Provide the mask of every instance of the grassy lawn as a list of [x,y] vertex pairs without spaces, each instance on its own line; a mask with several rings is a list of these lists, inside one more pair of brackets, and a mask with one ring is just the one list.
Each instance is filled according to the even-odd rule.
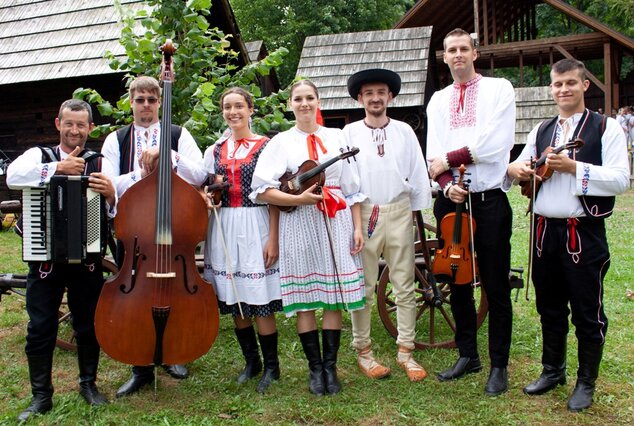
[[[147,389],[132,397],[114,401],[106,407],[89,408],[78,394],[76,359],[73,352],[56,349],[53,378],[55,388],[54,409],[44,416],[37,417],[31,424],[92,424],[96,425],[147,424],[182,425],[222,424],[230,425],[299,424],[353,424],[376,425],[392,424],[475,425],[565,425],[634,424],[634,301],[626,298],[626,289],[634,289],[634,191],[630,191],[617,199],[617,211],[607,222],[612,261],[605,283],[605,305],[610,324],[594,405],[584,413],[570,414],[566,408],[567,397],[575,383],[576,359],[576,341],[571,331],[568,352],[568,383],[543,396],[526,397],[521,388],[539,375],[541,350],[540,329],[531,290],[530,301],[525,301],[523,289],[514,307],[514,331],[511,355],[509,392],[493,399],[483,394],[488,368],[486,322],[479,332],[480,354],[485,364],[485,371],[452,383],[439,383],[432,374],[452,365],[457,355],[455,350],[441,349],[418,351],[416,357],[431,375],[423,382],[411,385],[395,361],[396,347],[375,313],[373,320],[373,335],[376,355],[394,370],[391,377],[381,381],[371,381],[358,373],[354,352],[350,349],[351,331],[349,316],[345,316],[338,367],[344,390],[338,396],[314,397],[307,391],[307,365],[295,329],[295,319],[278,316],[282,377],[265,396],[255,392],[256,380],[239,387],[234,380],[242,369],[243,363],[230,318],[222,317],[219,337],[209,353],[189,365],[191,378],[178,382],[159,370],[157,392]],[[16,415],[29,404],[30,394],[24,344],[27,318],[22,297],[9,294],[0,301],[0,424],[14,424]],[[510,197],[515,210],[512,266],[526,266],[528,218],[524,216],[526,201],[515,190]],[[98,385],[109,398],[113,398],[117,389],[129,376],[129,367],[102,356]],[[25,272],[18,239],[12,232],[0,232],[0,272]]]

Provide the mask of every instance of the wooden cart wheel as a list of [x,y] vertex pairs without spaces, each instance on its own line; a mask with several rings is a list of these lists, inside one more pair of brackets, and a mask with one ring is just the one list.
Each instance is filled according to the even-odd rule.
[[[56,343],[56,346],[65,350],[76,351],[76,335],[72,325],[72,315],[67,306],[66,298],[65,297],[58,313],[58,319],[59,325]],[[115,264],[111,261],[106,259],[102,259],[103,272],[104,278],[108,278],[111,275],[115,274],[118,270]]]
[[[451,310],[451,297],[449,285],[445,283],[438,283],[438,289],[442,299],[442,304],[438,307],[433,305],[433,291],[426,278],[426,271],[423,257],[417,256],[415,270],[416,290],[416,307],[417,305],[415,347],[419,349],[436,348],[455,348],[455,324]],[[377,291],[377,303],[379,315],[387,331],[395,338],[398,334],[396,326],[396,304],[389,278],[389,270],[386,265],[380,275]],[[488,305],[484,291],[479,285],[474,291],[474,296],[476,300],[477,318],[477,327],[479,328],[487,315]]]

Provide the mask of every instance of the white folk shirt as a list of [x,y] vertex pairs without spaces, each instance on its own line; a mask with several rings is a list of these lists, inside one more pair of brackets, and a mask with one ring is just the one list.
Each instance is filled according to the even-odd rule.
[[[257,195],[264,192],[269,188],[280,188],[279,178],[287,171],[296,172],[301,164],[309,159],[307,140],[308,134],[294,127],[289,130],[278,134],[272,138],[259,156],[252,180],[252,192],[249,196],[253,202],[263,204],[256,199]],[[351,157],[333,164],[325,170],[326,176],[326,185],[336,185],[340,187],[349,206],[362,201],[367,197],[360,190],[359,176],[355,160]],[[346,143],[341,130],[332,128],[319,127],[314,134],[320,138],[327,151],[325,155],[317,146],[318,160],[321,164],[341,153],[341,149],[347,150]]]
[[466,179],[470,180],[470,192],[480,192],[499,188],[505,175],[515,137],[515,92],[510,82],[501,78],[482,77],[478,76],[467,83],[463,108],[459,108],[460,87],[455,83],[433,94],[427,108],[428,125],[427,142],[427,160],[445,156],[447,152],[459,149],[467,146],[473,158],[473,164],[467,165],[467,174]]
[[[602,145],[602,166],[576,161],[576,174],[554,172],[550,178],[542,184],[537,197],[534,208],[534,213],[550,218],[563,218],[584,217],[585,213],[578,196],[582,195],[597,196],[613,196],[624,192],[629,184],[629,169],[625,136],[615,119],[607,118],[605,131],[601,139]],[[537,158],[536,147],[536,138],[541,122],[528,135],[526,145],[516,160],[518,162]],[[577,113],[567,119],[570,126],[569,140],[579,123],[582,113]],[[512,180],[506,174],[503,190],[511,189]],[[558,119],[556,132],[560,133],[564,123],[562,119]],[[568,150],[563,150],[562,154],[567,154]],[[564,142],[558,141],[557,146]],[[587,184],[584,192],[583,186]]]
[[[119,144],[116,132],[111,133],[104,142],[101,153],[114,165],[113,175],[107,175],[112,179],[120,197],[130,186],[142,179],[141,167],[138,161],[143,151],[159,145],[161,128],[159,121],[146,128],[134,124],[132,160],[132,171],[123,175],[119,174],[120,155]],[[202,154],[191,134],[183,127],[178,143],[178,152],[172,150],[171,155],[172,163],[179,176],[191,184],[198,185],[206,179],[207,174],[202,165]],[[171,147],[171,141],[167,142]],[[146,131],[148,136],[146,139]]]
[[[12,189],[21,189],[41,187],[49,184],[52,176],[55,175],[59,162],[42,163],[42,149],[35,147],[27,150],[10,164],[7,170],[7,185]],[[111,176],[115,168],[106,158],[102,158],[101,167],[101,172],[107,176]],[[116,213],[115,207],[118,194],[115,187],[115,206],[110,206],[106,203],[109,217],[113,217]],[[59,154],[62,161],[70,155],[59,149]]]
[[359,148],[361,152],[357,156],[357,167],[359,172],[361,185],[360,191],[368,197],[367,203],[382,205],[392,203],[404,197],[410,198],[412,212],[431,207],[431,189],[426,164],[417,138],[411,127],[406,123],[391,119],[388,125],[382,129],[375,129],[374,132],[385,131],[385,137],[380,151],[373,137],[373,129],[365,125],[363,120],[352,123],[344,127],[343,132],[349,146]]

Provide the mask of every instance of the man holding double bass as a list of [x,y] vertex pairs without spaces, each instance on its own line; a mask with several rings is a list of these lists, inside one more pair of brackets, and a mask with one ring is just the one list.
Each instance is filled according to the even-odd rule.
[[[551,71],[551,94],[558,107],[559,115],[536,126],[528,136],[526,145],[516,161],[508,166],[506,188],[510,188],[510,180],[529,181],[536,173],[529,159],[546,158],[545,166],[553,172],[549,179],[537,177],[536,196],[531,195],[535,224],[533,228],[532,261],[537,310],[541,319],[543,344],[542,360],[543,370],[538,379],[524,388],[527,395],[541,395],[566,382],[566,345],[569,328],[568,317],[571,312],[578,342],[578,358],[577,383],[568,402],[568,410],[580,411],[591,406],[608,325],[603,306],[603,279],[611,263],[604,221],[612,212],[616,196],[627,189],[629,172],[625,137],[616,120],[590,111],[585,107],[584,94],[590,85],[584,64],[574,59],[563,59],[554,64]],[[555,153],[557,148],[579,139],[583,142],[582,146]]]
[[[469,199],[471,212],[476,224],[473,243],[479,270],[479,279],[487,296],[489,307],[489,352],[491,360],[491,370],[485,389],[487,395],[494,396],[506,392],[508,385],[507,369],[512,329],[512,306],[508,276],[510,268],[512,213],[507,197],[500,187],[514,142],[515,116],[515,97],[512,85],[505,79],[484,77],[475,71],[474,65],[477,55],[474,43],[468,32],[456,28],[445,36],[443,58],[451,73],[454,83],[433,95],[427,107],[428,126],[427,143],[427,157],[430,175],[440,188],[434,207],[434,213],[439,225],[446,214],[456,211],[457,205]],[[459,352],[459,358],[453,367],[436,375],[440,381],[454,380],[482,369],[477,347],[477,317],[471,284],[459,285],[450,282],[451,306],[456,325],[455,339]],[[460,165],[466,166],[470,194],[453,181]],[[444,235],[438,235],[448,245],[453,235]],[[464,265],[470,269],[473,265]]]
[[[158,82],[155,78],[147,76],[139,76],[130,85],[129,94],[134,120],[132,124],[110,134],[103,144],[102,153],[113,165],[119,166],[111,178],[120,197],[133,185],[155,169],[158,163],[161,128],[159,113],[161,90]],[[184,128],[172,126],[171,154],[172,162],[180,177],[190,183],[201,182],[207,177],[202,165],[202,154],[191,134]],[[120,397],[135,393],[142,387],[154,381],[153,366],[133,366],[131,379],[120,387],[115,396]],[[189,375],[185,365],[162,365],[166,372],[175,379],[185,379]],[[117,262],[120,267],[123,260],[122,246],[118,245]]]

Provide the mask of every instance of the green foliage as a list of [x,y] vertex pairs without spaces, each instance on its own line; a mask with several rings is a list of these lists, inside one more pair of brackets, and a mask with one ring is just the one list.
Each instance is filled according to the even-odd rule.
[[285,47],[289,52],[289,58],[280,68],[278,75],[282,84],[287,85],[292,81],[296,71],[304,41],[307,36],[316,35],[387,29],[391,28],[415,2],[414,0],[321,0],[317,2],[313,0],[232,0],[231,3],[244,39],[254,41],[263,39],[267,46],[273,48]]
[[[258,86],[258,77],[270,74],[271,70],[280,66],[288,51],[283,48],[277,49],[263,60],[238,69],[236,52],[230,49],[230,36],[215,28],[211,28],[207,18],[212,12],[211,0],[191,0],[187,2],[176,2],[164,0],[147,0],[148,9],[135,12],[122,6],[120,0],[116,0],[115,5],[123,24],[120,41],[126,52],[126,57],[118,58],[110,51],[106,55],[111,69],[125,72],[126,88],[137,75],[159,76],[162,58],[160,48],[170,38],[177,49],[173,57],[173,64],[175,79],[172,86],[172,123],[186,126],[203,149],[217,139],[225,126],[218,103],[219,95],[227,88],[233,86],[243,87],[255,96],[256,112],[253,122],[255,132],[262,134],[272,130],[285,130],[292,125],[283,117],[288,94],[284,91],[263,97]],[[96,127],[91,136],[96,137],[112,131],[116,126],[132,122],[129,96],[126,92],[114,106],[106,101],[93,88],[78,88],[73,96],[97,105],[100,115],[113,118],[114,122]]]

